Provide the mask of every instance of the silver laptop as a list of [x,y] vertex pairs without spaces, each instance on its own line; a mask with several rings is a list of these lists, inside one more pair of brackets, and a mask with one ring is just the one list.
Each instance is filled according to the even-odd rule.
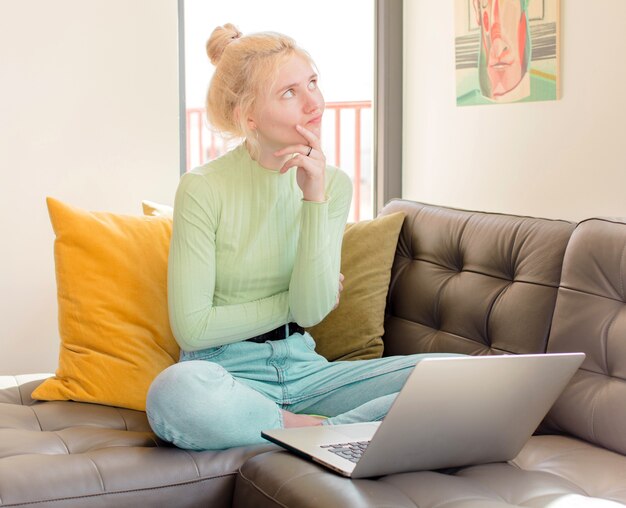
[[383,422],[264,430],[263,437],[291,451],[315,461],[347,477],[360,478],[410,471],[431,470],[510,460],[514,458],[536,429],[585,357],[583,353],[554,354],[439,357],[421,359],[416,365]]

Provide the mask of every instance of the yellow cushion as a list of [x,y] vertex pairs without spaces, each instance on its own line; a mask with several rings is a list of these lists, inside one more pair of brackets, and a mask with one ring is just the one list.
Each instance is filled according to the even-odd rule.
[[143,200],[142,203],[143,215],[153,216],[166,217],[173,218],[173,207],[148,200]]
[[341,271],[345,277],[339,305],[322,322],[308,330],[316,342],[316,351],[330,360],[348,360],[378,358],[383,354],[384,315],[391,271],[399,234],[404,218],[404,213],[398,212],[368,221],[363,221],[347,225],[344,235],[342,248]]
[[170,329],[167,302],[167,262],[172,221],[164,217],[131,216],[102,212],[89,212],[48,197],[48,210],[56,238],[54,251],[57,283],[61,346],[56,376],[47,380],[32,393],[33,398],[43,400],[74,400],[144,410],[146,393],[155,376],[178,359],[179,349]]

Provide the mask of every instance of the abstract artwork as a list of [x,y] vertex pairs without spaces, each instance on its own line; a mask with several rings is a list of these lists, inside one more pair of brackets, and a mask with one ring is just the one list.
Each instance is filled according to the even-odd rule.
[[559,60],[560,0],[455,0],[456,101],[458,106],[554,100],[559,99]]

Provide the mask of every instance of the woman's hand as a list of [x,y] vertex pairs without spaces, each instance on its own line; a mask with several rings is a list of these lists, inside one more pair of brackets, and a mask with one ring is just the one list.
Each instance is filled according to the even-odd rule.
[[338,292],[335,305],[334,306],[332,310],[334,310],[338,307],[340,300],[340,295],[343,290],[343,286],[342,282],[343,282],[345,278],[343,274],[339,273],[339,281]]
[[274,153],[274,156],[279,157],[290,154],[294,154],[294,156],[286,161],[279,171],[283,174],[293,167],[297,167],[297,183],[303,193],[304,200],[309,201],[323,202],[326,200],[325,191],[325,177],[326,159],[324,154],[321,149],[320,139],[311,131],[297,124],[296,129],[299,134],[307,140],[309,144],[290,145]]

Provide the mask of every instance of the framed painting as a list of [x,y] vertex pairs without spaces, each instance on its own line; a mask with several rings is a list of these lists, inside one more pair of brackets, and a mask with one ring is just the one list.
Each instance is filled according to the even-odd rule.
[[556,100],[560,97],[559,66],[560,38],[560,0],[455,0],[456,101],[458,106]]

